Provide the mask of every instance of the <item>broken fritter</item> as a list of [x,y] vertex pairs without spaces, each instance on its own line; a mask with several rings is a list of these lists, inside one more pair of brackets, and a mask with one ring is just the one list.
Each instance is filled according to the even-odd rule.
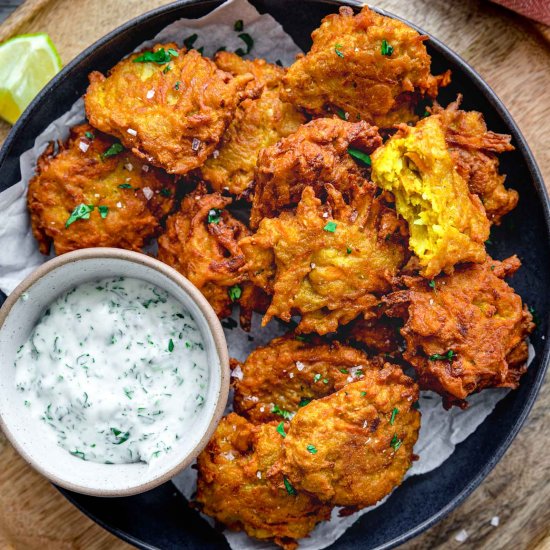
[[361,379],[364,371],[371,362],[363,352],[354,348],[342,345],[335,341],[328,343],[317,337],[310,337],[306,340],[298,335],[291,333],[275,339],[265,346],[255,349],[248,357],[244,363],[233,362],[234,398],[234,410],[254,423],[259,423],[291,418],[301,408],[311,401],[328,395],[349,383]]
[[350,204],[345,203],[341,193],[329,184],[325,188],[328,198],[324,205],[316,196],[313,187],[305,187],[296,213],[284,212],[277,218],[263,218],[255,234],[239,241],[247,262],[244,269],[251,281],[273,297],[263,321],[263,326],[274,316],[288,322],[294,314],[302,316],[296,331],[323,334],[335,331],[340,324],[346,324],[359,315],[369,316],[380,301],[377,296],[389,291],[391,280],[406,260],[406,231],[403,223],[381,197],[375,197],[370,188],[354,188]]
[[148,162],[164,169],[170,173],[183,175],[192,170],[201,166],[216,148],[224,132],[231,122],[241,101],[259,92],[247,85],[254,79],[252,74],[233,76],[217,68],[213,61],[204,57],[196,50],[179,49],[176,44],[158,44],[153,49],[133,54],[119,62],[109,73],[107,77],[97,71],[89,75],[90,83],[85,98],[86,113],[93,126],[120,139],[123,145]]
[[396,124],[418,120],[413,110],[422,98],[436,98],[439,88],[450,82],[450,71],[435,77],[430,72],[431,58],[427,53],[424,42],[427,38],[400,21],[379,14],[365,6],[357,16],[350,7],[340,7],[340,13],[325,17],[320,27],[312,33],[313,44],[307,55],[299,57],[289,69],[284,80],[285,90],[283,98],[316,115],[325,115],[329,113],[341,113],[352,121],[364,120],[383,128],[389,128]]
[[221,420],[214,435],[197,460],[198,476],[196,503],[202,512],[212,517],[233,531],[245,531],[248,535],[261,540],[271,540],[286,550],[294,550],[297,546],[296,540],[307,536],[318,522],[329,519],[331,508],[322,504],[315,498],[303,492],[297,493],[287,479],[273,467],[282,455],[282,438],[275,423],[268,423],[255,426],[234,412]]
[[216,191],[224,190],[239,196],[249,191],[254,179],[254,171],[259,153],[263,148],[268,147],[297,130],[306,120],[305,116],[292,105],[281,100],[280,95],[285,70],[281,67],[268,63],[264,59],[245,60],[233,53],[224,51],[216,54],[214,61],[220,69],[236,77],[252,73],[255,79],[254,86],[261,86],[263,90],[260,97],[246,99],[239,105],[233,119],[213,154],[201,168],[202,178],[208,181]]
[[161,230],[160,222],[173,209],[175,189],[174,177],[148,165],[123,148],[117,140],[95,130],[86,123],[72,127],[68,141],[64,144],[51,144],[38,160],[36,174],[29,183],[27,199],[33,233],[38,242],[40,252],[47,255],[52,244],[57,255],[78,249],[92,247],[115,247],[138,251]]
[[499,173],[499,160],[497,154],[515,149],[510,143],[511,136],[488,131],[483,116],[480,112],[472,111],[467,112],[459,109],[461,99],[460,95],[457,100],[449,105],[444,109],[436,103],[430,111],[441,120],[444,129],[446,142],[457,171],[467,183],[471,192],[479,196],[482,202],[488,218],[493,223],[498,225],[502,217],[516,207],[519,197],[517,191],[505,188],[504,183],[506,176]]
[[232,304],[238,301],[242,293],[242,283],[246,281],[246,274],[239,270],[245,263],[244,255],[238,243],[239,239],[250,233],[244,224],[237,220],[225,209],[233,200],[218,193],[207,194],[205,184],[200,184],[193,192],[187,195],[182,202],[180,210],[168,218],[165,230],[158,240],[158,259],[174,268],[191,281],[205,296],[219,317],[225,317],[231,314]]
[[414,127],[404,126],[372,155],[372,177],[374,182],[383,189],[392,192],[395,197],[397,212],[407,221],[410,235],[409,246],[419,260],[424,277],[431,278],[442,271],[450,272],[456,264],[467,262],[483,262],[486,255],[484,242],[489,238],[490,225],[479,197],[470,193],[467,184],[454,167],[453,160],[446,146],[444,130],[439,117],[427,117]]
[[503,279],[520,268],[520,261],[514,256],[501,262],[488,258],[484,264],[470,264],[457,267],[452,275],[438,277],[431,281],[412,276],[402,276],[401,283],[404,288],[384,298],[387,305],[386,314],[405,321],[401,332],[406,342],[404,357],[417,371],[421,388],[435,391],[443,396],[446,409],[455,404],[464,408],[467,396],[484,388],[497,387],[517,388],[521,376],[526,370],[528,351],[527,337],[533,329],[532,317],[520,298]]
[[[299,201],[305,187],[311,186],[320,198],[326,198],[325,185],[330,184],[345,195],[354,186],[369,186],[368,178],[370,169],[365,162],[369,162],[368,156],[383,143],[376,127],[371,126],[365,122],[352,123],[336,118],[320,118],[300,127],[296,133],[263,150],[260,154],[255,175],[255,190],[250,222],[252,228],[257,228],[262,218],[276,216],[283,210],[295,208]],[[357,160],[357,155],[363,155],[365,161]],[[349,152],[356,154],[355,159]]]
[[349,384],[335,393],[321,399],[315,400],[299,410],[291,421],[284,439],[284,454],[280,469],[300,495],[304,491],[331,505],[346,507],[345,514],[376,504],[401,483],[413,459],[413,448],[417,440],[420,426],[420,412],[413,407],[419,396],[417,384],[398,367],[387,363],[382,367],[365,368],[364,379]]

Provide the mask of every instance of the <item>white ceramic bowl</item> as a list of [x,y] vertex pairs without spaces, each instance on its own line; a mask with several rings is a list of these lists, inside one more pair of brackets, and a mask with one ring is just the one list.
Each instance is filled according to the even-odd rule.
[[[44,264],[22,282],[7,299],[0,311],[0,427],[17,450],[30,465],[59,486],[81,493],[99,496],[122,496],[136,494],[153,488],[169,480],[192,462],[208,442],[222,415],[227,401],[229,389],[229,365],[227,348],[222,328],[216,315],[200,291],[174,269],[144,254],[109,248],[82,249],[62,255]],[[189,311],[195,320],[203,337],[208,359],[209,379],[205,405],[183,439],[171,451],[150,465],[143,463],[109,465],[79,459],[61,448],[41,420],[31,417],[14,382],[14,361],[17,350],[27,339],[42,313],[57,297],[77,285],[92,280],[117,276],[133,277],[147,281],[167,291]]]

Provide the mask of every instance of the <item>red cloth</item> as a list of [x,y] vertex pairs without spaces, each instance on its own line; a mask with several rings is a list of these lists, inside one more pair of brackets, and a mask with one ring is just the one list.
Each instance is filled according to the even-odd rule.
[[550,0],[493,0],[494,2],[519,13],[536,21],[550,25]]

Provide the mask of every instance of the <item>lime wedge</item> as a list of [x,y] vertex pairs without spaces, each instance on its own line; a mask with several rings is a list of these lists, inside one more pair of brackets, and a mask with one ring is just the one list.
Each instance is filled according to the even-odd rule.
[[0,117],[13,124],[33,99],[49,80],[58,73],[62,66],[61,60],[57,51],[49,36],[45,33],[21,35],[13,38],[0,45]]

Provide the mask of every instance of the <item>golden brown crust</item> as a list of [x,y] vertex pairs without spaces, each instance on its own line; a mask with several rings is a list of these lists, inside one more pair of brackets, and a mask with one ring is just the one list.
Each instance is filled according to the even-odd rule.
[[330,184],[344,194],[355,186],[369,186],[367,179],[371,170],[352,159],[347,148],[352,147],[366,154],[370,154],[383,143],[377,129],[365,122],[353,123],[335,118],[324,118],[315,120],[299,128],[297,132],[262,151],[259,157],[255,177],[255,190],[250,224],[252,228],[257,228],[262,218],[275,216],[284,209],[294,208],[298,203],[305,187],[312,186],[318,197],[325,197],[325,185]]
[[[380,15],[366,7],[354,17],[351,7],[342,7],[339,14],[328,15],[312,34],[313,46],[306,56],[302,56],[290,67],[284,80],[286,93],[283,97],[314,114],[319,115],[341,111],[348,113],[350,121],[364,120],[386,129],[397,123],[417,120],[414,109],[419,100],[425,96],[435,99],[439,87],[447,84],[451,78],[449,72],[437,77],[430,74],[431,59],[424,44],[427,37],[422,36],[402,22]],[[394,50],[388,55],[383,54],[383,41]]]
[[444,128],[446,141],[457,171],[467,183],[471,192],[477,194],[480,198],[490,221],[495,224],[499,224],[502,217],[516,207],[519,197],[517,191],[505,188],[504,183],[506,176],[499,173],[499,164],[498,153],[514,150],[514,147],[510,144],[511,136],[488,131],[482,114],[475,111],[466,112],[459,109],[461,98],[460,94],[458,99],[444,109],[436,103],[432,110],[435,115],[439,117]]
[[107,77],[98,72],[91,72],[90,83],[85,98],[86,113],[93,126],[118,138],[137,155],[169,172],[182,175],[202,165],[215,149],[225,130],[232,120],[239,103],[244,99],[259,92],[246,87],[254,76],[248,74],[235,77],[217,68],[213,61],[203,57],[195,50],[179,49],[176,44],[158,44],[151,50],[156,52],[161,49],[178,53],[167,63],[162,64],[134,62],[142,53],[136,53],[121,61],[112,69]]
[[197,460],[198,469],[197,502],[202,511],[233,530],[243,530],[249,535],[262,540],[270,539],[287,550],[297,548],[296,539],[306,537],[317,523],[330,517],[330,508],[305,493],[291,494],[285,486],[282,474],[273,467],[275,463],[282,455],[282,436],[276,431],[277,423],[269,423],[255,426],[236,414],[231,413],[221,421],[212,439]]
[[517,387],[519,379],[526,369],[527,351],[526,338],[533,329],[532,316],[522,304],[521,298],[501,279],[519,269],[520,261],[515,256],[502,262],[489,259],[483,264],[470,264],[458,267],[451,276],[442,276],[435,279],[432,286],[424,278],[405,276],[400,280],[405,289],[394,292],[384,299],[388,305],[387,314],[402,319],[405,323],[401,332],[408,346],[403,356],[418,372],[420,388],[433,390],[443,395],[446,408],[452,405],[466,406],[465,400],[468,395],[490,387]]
[[418,398],[418,388],[415,382],[404,374],[399,367],[387,363],[383,368],[374,367],[366,369],[362,380],[347,385],[336,393],[312,402],[301,409],[291,421],[284,443],[284,459],[282,463],[282,470],[299,492],[305,491],[332,505],[343,506],[356,510],[373,505],[387,495],[400,484],[413,459],[413,447],[416,442],[420,425],[420,413],[413,406]]
[[[239,270],[244,264],[244,255],[238,243],[239,239],[249,234],[248,228],[224,210],[233,201],[217,193],[207,194],[205,184],[200,184],[195,190],[184,198],[179,211],[168,218],[165,231],[158,240],[158,259],[173,267],[186,277],[203,293],[219,316],[224,317],[230,315],[232,303],[238,300],[238,296],[230,296],[229,289],[244,282],[247,275]],[[243,289],[239,286],[238,294]]]
[[388,292],[392,278],[405,261],[404,227],[392,209],[385,205],[381,197],[374,198],[373,189],[359,188],[353,189],[351,205],[346,204],[341,194],[334,187],[326,185],[327,203],[323,205],[311,187],[305,187],[296,214],[284,212],[277,218],[262,220],[257,233],[240,241],[246,260],[245,270],[251,281],[273,297],[264,319],[264,325],[274,316],[289,322],[294,313],[302,316],[297,332],[315,332],[323,334],[337,330],[339,324],[346,324],[359,315],[370,316],[372,310],[379,302],[376,294]]
[[[160,222],[171,210],[174,204],[175,186],[174,179],[162,171],[149,166],[125,149],[114,156],[103,157],[104,153],[117,141],[113,138],[98,132],[86,123],[72,128],[68,141],[64,144],[58,144],[59,152],[55,155],[55,147],[52,143],[38,160],[36,176],[30,181],[27,198],[33,233],[43,254],[48,254],[52,243],[57,254],[88,247],[115,247],[138,251],[161,230]],[[80,219],[66,227],[67,222],[73,211],[79,204],[90,205],[94,207],[88,219]],[[99,206],[108,213],[101,216]]]
[[255,349],[242,364],[235,363],[234,368],[240,368],[239,376],[234,378],[234,410],[254,423],[267,422],[289,418],[310,401],[329,395],[349,383],[361,379],[364,371],[371,363],[364,352],[341,344],[335,341],[328,343],[317,337],[310,337],[306,340],[301,336],[290,333],[283,337],[274,339],[268,345]]
[[245,99],[237,109],[234,118],[224,134],[213,156],[208,159],[200,171],[203,178],[209,182],[216,191],[225,190],[237,196],[249,192],[254,179],[254,171],[260,150],[295,132],[306,120],[304,115],[289,103],[281,101],[280,96],[282,81],[285,72],[283,68],[267,63],[264,59],[245,60],[231,52],[219,52],[213,60],[220,69],[235,76],[254,74],[255,80],[250,84],[263,89],[260,97]]
[[[400,349],[402,341],[399,335],[399,328],[396,323],[395,319],[390,319],[383,314],[383,307],[378,307],[372,317],[366,319],[362,317],[356,319],[350,323],[349,328],[347,332],[348,340],[363,345],[371,352],[378,354],[382,354],[389,355],[394,358],[399,357],[401,353]],[[380,302],[380,306],[385,305]]]

